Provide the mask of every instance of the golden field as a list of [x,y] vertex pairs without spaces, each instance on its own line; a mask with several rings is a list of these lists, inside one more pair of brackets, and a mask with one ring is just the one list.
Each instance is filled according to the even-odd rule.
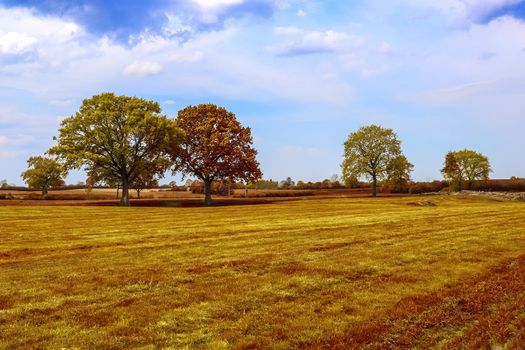
[[522,349],[525,343],[525,203],[454,196],[432,197],[307,199],[258,205],[191,208],[24,206],[0,206],[0,349],[124,349],[134,348],[147,349],[316,349],[481,348]]

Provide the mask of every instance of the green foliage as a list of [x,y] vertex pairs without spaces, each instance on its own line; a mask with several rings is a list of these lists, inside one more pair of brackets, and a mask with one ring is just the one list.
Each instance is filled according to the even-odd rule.
[[63,186],[64,184],[63,178],[67,175],[67,171],[64,166],[54,159],[46,157],[37,156],[35,157],[30,157],[27,162],[28,166],[28,169],[20,175],[30,188],[41,189],[43,197],[47,195],[49,189],[55,187]]
[[456,151],[447,153],[445,160],[444,166],[441,171],[445,179],[450,183],[452,188],[459,190],[463,189],[465,182],[466,184],[466,189],[471,189],[475,180],[487,180],[491,171],[490,163],[487,157],[473,150],[463,149],[465,150]]
[[[386,180],[393,171],[397,169],[395,165],[396,159],[403,156],[400,146],[400,142],[392,129],[384,128],[374,125],[361,127],[358,131],[351,133],[344,144],[344,159],[342,164],[343,178],[346,183],[354,183],[360,178],[364,176],[372,181],[372,195],[376,196],[377,181]],[[411,168],[406,168],[400,171],[411,171]]]
[[399,156],[391,160],[387,166],[387,178],[386,182],[391,192],[400,193],[408,191],[409,184],[411,180],[410,175],[413,169],[413,166],[404,155],[399,155]]
[[260,179],[262,180],[259,180],[255,183],[250,183],[248,186],[249,189],[259,189],[263,190],[266,189],[277,189],[279,185],[278,181],[273,181],[272,179],[268,180]]
[[181,132],[176,126],[174,121],[161,114],[161,110],[157,102],[150,101],[135,97],[117,96],[112,93],[103,93],[84,100],[78,112],[74,115],[63,120],[59,132],[58,145],[50,149],[49,153],[57,155],[64,160],[68,168],[84,168],[92,177],[92,181],[104,181],[108,183],[118,183],[122,185],[123,191],[121,203],[129,206],[129,198],[128,189],[132,182],[146,169],[153,169],[158,173],[164,172],[170,165],[167,149],[176,147],[181,137]]

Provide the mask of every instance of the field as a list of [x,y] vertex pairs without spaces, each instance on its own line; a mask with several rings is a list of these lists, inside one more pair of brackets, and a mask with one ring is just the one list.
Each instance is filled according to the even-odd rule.
[[454,196],[435,197],[306,199],[249,206],[230,206],[207,208],[136,208],[73,206],[0,206],[0,349],[50,349],[64,348],[221,349],[359,348],[378,349],[416,348],[521,349],[525,343],[525,203]]

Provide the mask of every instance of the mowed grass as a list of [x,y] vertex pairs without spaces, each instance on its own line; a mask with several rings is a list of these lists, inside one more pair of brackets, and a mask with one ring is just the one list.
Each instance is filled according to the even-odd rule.
[[[525,337],[525,204],[456,197],[353,199],[311,199],[250,206],[202,208],[34,207],[0,207],[0,348],[11,349],[101,348],[186,349],[394,348],[413,347],[425,348],[503,346],[519,348]],[[437,206],[414,206],[418,200],[432,200]]]

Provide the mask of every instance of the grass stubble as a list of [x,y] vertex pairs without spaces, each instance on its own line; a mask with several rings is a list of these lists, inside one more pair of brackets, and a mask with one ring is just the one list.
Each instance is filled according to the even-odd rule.
[[0,348],[48,349],[63,348],[221,349],[366,348],[372,349],[429,348],[498,348],[521,349],[525,343],[525,204],[458,197],[431,197],[434,206],[412,206],[413,198],[350,199],[311,199],[252,206],[200,208],[34,207],[0,207]]

